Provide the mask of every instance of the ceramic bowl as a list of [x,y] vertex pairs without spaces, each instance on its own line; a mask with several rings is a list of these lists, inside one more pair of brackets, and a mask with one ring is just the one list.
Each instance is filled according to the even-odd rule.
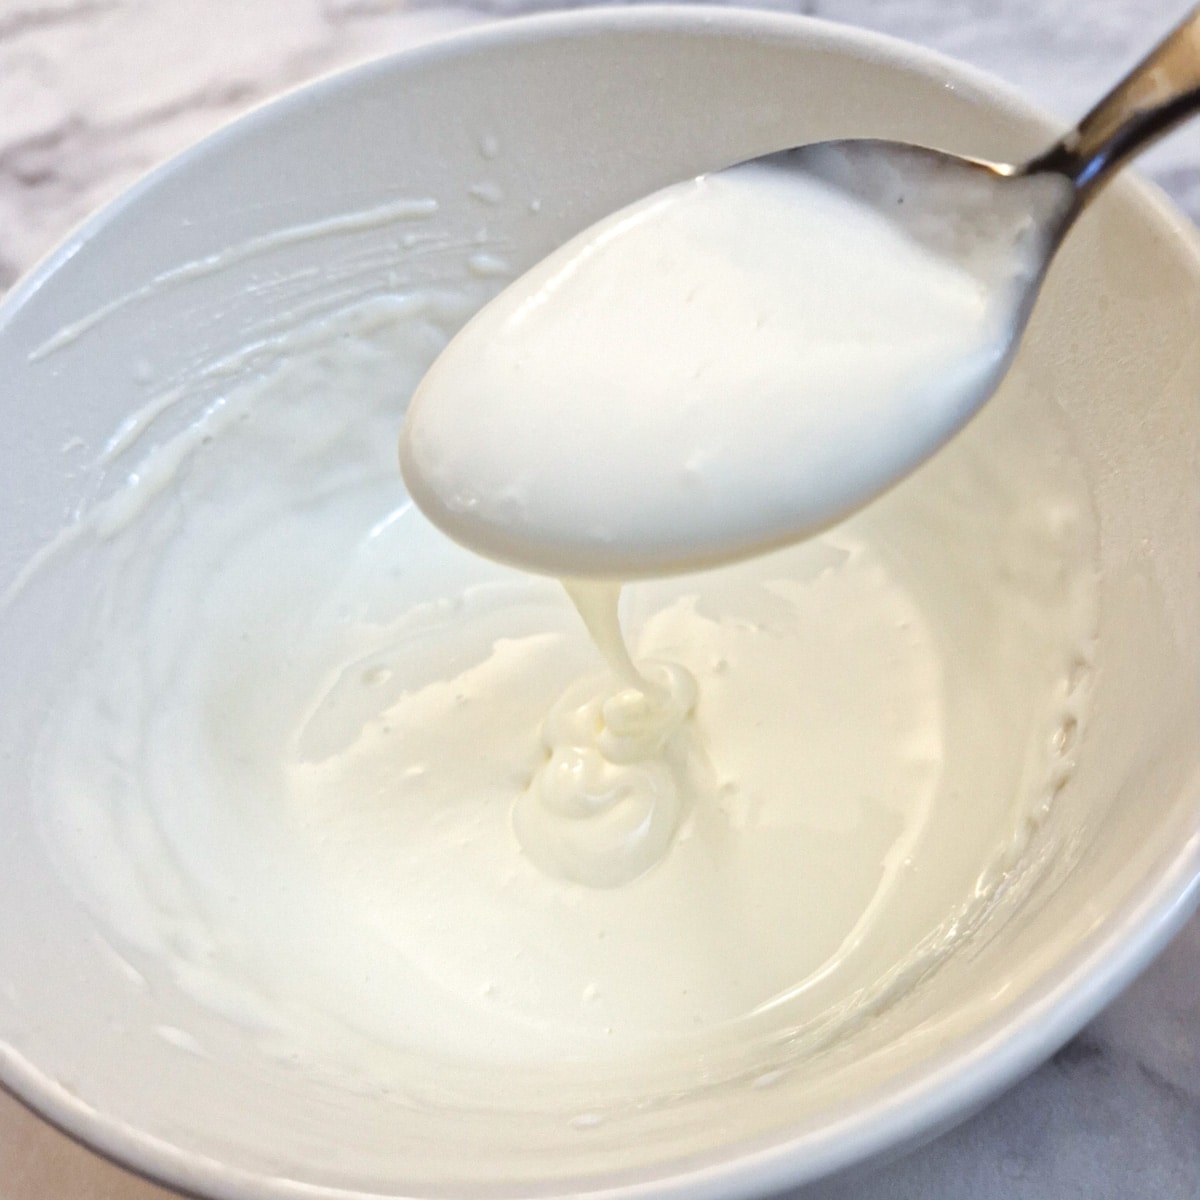
[[[260,1053],[252,1032],[173,986],[168,962],[151,985],[127,969],[50,849],[27,783],[38,670],[89,595],[86,578],[65,575],[48,603],[0,609],[0,1081],[55,1124],[130,1167],[180,1188],[226,1200],[348,1200],[408,1196],[718,1197],[765,1193],[928,1138],[981,1105],[1060,1045],[1140,970],[1195,907],[1200,879],[1200,783],[1196,690],[1200,675],[1200,339],[1200,252],[1194,232],[1149,186],[1124,177],[1083,217],[1054,267],[1021,355],[1022,369],[1064,414],[1092,483],[1099,528],[1100,620],[1094,711],[1077,754],[1079,766],[1032,850],[1048,860],[1037,887],[990,935],[935,970],[905,1001],[875,1015],[835,1054],[754,1087],[713,1082],[588,1123],[565,1111],[422,1114],[378,1094],[305,1074]],[[762,11],[621,7],[532,18],[470,32],[323,80],[262,107],[162,167],[81,228],[9,295],[0,310],[0,360],[6,433],[0,452],[7,516],[0,528],[0,589],[8,589],[38,550],[111,482],[93,453],[146,398],[146,380],[186,375],[238,348],[270,319],[261,283],[272,274],[318,280],[305,295],[310,313],[394,286],[403,253],[386,224],[356,216],[412,197],[436,200],[435,226],[468,246],[482,222],[512,269],[530,264],[592,220],[668,182],[794,143],[845,136],[895,137],[998,160],[1019,160],[1058,133],[1057,125],[986,76],[923,50],[852,29]],[[202,1055],[162,1030],[201,1030]]]

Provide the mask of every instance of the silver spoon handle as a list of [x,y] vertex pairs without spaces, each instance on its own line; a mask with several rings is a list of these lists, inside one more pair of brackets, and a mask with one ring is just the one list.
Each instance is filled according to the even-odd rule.
[[1200,111],[1200,7],[1196,8],[1092,109],[1075,128],[1043,154],[1026,165],[1022,173],[1052,171],[1067,175],[1073,182],[1081,202],[1120,165],[1181,122]]

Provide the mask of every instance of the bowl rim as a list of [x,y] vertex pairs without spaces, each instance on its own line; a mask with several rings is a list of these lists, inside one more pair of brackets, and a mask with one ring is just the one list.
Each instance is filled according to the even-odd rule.
[[[1070,1038],[1141,971],[1200,906],[1200,833],[1198,826],[1162,871],[1148,878],[1016,1002],[978,1027],[949,1041],[927,1064],[874,1089],[867,1103],[844,1102],[821,1127],[635,1171],[534,1184],[520,1194],[541,1197],[586,1195],[597,1200],[714,1200],[731,1194],[763,1195],[805,1183],[885,1152],[913,1147],[959,1122],[1022,1077]],[[782,12],[690,3],[584,7],[485,21],[317,78],[270,97],[151,170],[79,225],[17,281],[0,302],[0,338],[18,311],[93,237],[184,165],[217,153],[230,140],[252,135],[284,111],[302,109],[380,75],[556,35],[638,31],[756,37],[781,44],[800,42],[904,67],[999,109],[1053,126],[1046,114],[1009,85],[982,70],[903,39],[817,18]],[[248,1171],[179,1147],[102,1113],[52,1079],[5,1042],[0,1041],[0,1087],[61,1132],[127,1170],[168,1187],[215,1200],[402,1200],[404,1193],[335,1188]],[[1193,226],[1156,187],[1132,175],[1117,181],[1200,277],[1200,241]],[[478,1196],[512,1197],[515,1193],[502,1185]]]

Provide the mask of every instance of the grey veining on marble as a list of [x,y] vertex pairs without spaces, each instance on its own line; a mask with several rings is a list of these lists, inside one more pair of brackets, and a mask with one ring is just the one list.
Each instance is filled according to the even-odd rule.
[[[376,0],[0,0],[0,291],[9,285],[74,225],[149,168],[263,98],[339,67],[477,19],[553,7],[524,0],[487,0],[457,8]],[[802,1200],[1200,1200],[1200,919],[1195,919],[1134,985],[1052,1060],[970,1121],[902,1160],[795,1192]],[[1184,8],[1175,0],[782,0],[773,7],[855,24],[923,43],[998,74],[1064,118],[1078,116]],[[60,1135],[0,1092],[0,1200],[168,1200],[169,1194],[103,1161]],[[1200,222],[1200,134],[1193,125],[1155,149],[1143,168]]]

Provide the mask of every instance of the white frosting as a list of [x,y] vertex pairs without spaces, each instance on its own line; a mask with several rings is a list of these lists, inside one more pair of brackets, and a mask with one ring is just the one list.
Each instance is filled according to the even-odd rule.
[[688,805],[702,786],[700,763],[703,753],[687,723],[697,701],[697,684],[691,672],[677,663],[634,663],[623,638],[618,613],[620,586],[610,582],[567,581],[566,589],[610,671],[576,681],[554,705],[541,730],[548,757],[514,807],[514,829],[527,855],[544,869],[563,878],[595,886],[615,886],[637,877],[663,857]]
[[[913,152],[855,143],[808,148],[666,189],[601,222],[529,272],[483,309],[447,347],[417,389],[401,437],[401,467],[414,498],[437,524],[481,553],[533,569],[597,575],[660,573],[740,558],[812,533],[881,491],[949,436],[995,388],[1024,317],[1027,285],[1038,277],[1055,216],[1071,193],[1067,182],[1009,181]],[[617,613],[618,584],[577,579],[567,588],[614,674],[574,685],[555,707],[542,730],[549,758],[516,808],[515,828],[529,857],[558,876],[607,887],[633,879],[662,856],[706,770],[691,718],[697,681],[678,663],[656,663],[651,680],[640,674],[622,639]]]
[[965,216],[939,218],[932,229],[908,208],[885,205],[894,171],[864,171],[835,157],[820,166],[835,180],[756,163],[668,188],[596,224],[507,288],[458,334],[417,389],[401,441],[401,466],[410,492],[429,517],[458,541],[500,561],[555,575],[628,578],[688,570],[763,552],[830,525],[900,478],[957,430],[993,390],[1008,364],[1016,330],[1024,320],[1028,288],[1044,264],[1047,231],[1070,190],[1064,181],[952,180],[951,205],[960,197]]
[[[901,994],[979,925],[1073,764],[1074,730],[1085,714],[1094,613],[1092,520],[1087,491],[1046,396],[1011,402],[886,498],[804,545],[693,578],[636,585],[623,598],[634,659],[669,698],[641,741],[637,697],[604,666],[558,585],[466,554],[429,525],[398,487],[392,451],[406,396],[458,318],[437,297],[416,295],[360,306],[229,367],[230,385],[180,433],[135,420],[117,438],[105,495],[42,557],[7,604],[59,611],[57,596],[75,596],[29,687],[24,743],[32,797],[63,875],[105,939],[139,976],[192,997],[197,1011],[244,1028],[261,1053],[352,1087],[388,1087],[420,1107],[586,1104],[593,1124],[640,1079],[644,1096],[784,1064]],[[543,732],[573,755],[563,770],[600,779],[598,803],[578,811],[579,791],[558,788]],[[208,1054],[204,1024],[175,1005],[169,1044]],[[596,1064],[579,1101],[579,1062]],[[616,780],[589,755],[601,743]]]
[[693,739],[683,725],[695,704],[697,687],[692,674],[678,664],[653,664],[646,668],[651,680],[633,687],[608,675],[580,680],[556,702],[542,728],[548,757],[514,807],[514,829],[526,853],[540,867],[563,878],[595,886],[616,886],[637,877],[663,857],[696,791]]

